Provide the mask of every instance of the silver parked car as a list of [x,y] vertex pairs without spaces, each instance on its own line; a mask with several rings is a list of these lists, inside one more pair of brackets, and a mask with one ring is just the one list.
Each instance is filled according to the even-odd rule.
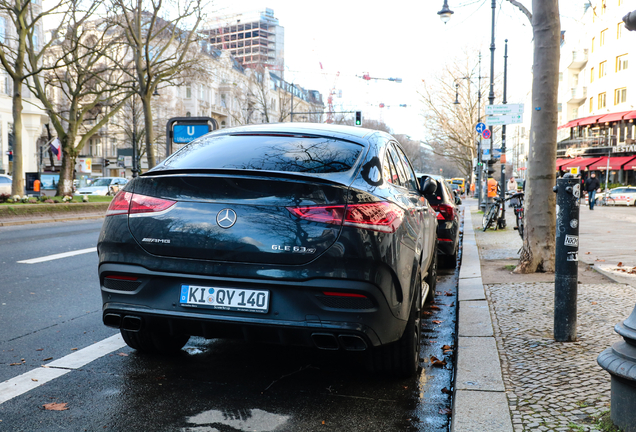
[[4,175],[0,174],[0,194],[6,194],[10,195],[11,194],[12,182],[12,177],[7,175]]
[[73,195],[99,195],[103,196],[115,194],[128,183],[128,179],[121,177],[105,177],[97,179],[89,186],[78,189]]

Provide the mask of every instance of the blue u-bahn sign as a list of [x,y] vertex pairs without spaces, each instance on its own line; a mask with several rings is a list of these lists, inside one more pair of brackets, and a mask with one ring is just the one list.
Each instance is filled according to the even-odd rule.
[[212,117],[175,117],[168,120],[166,131],[166,157],[172,153],[172,143],[182,144],[186,144],[214,130],[218,130],[218,123]]
[[209,125],[205,124],[204,125],[196,124],[178,124],[173,126],[173,143],[179,143],[181,144],[188,143],[197,138],[206,134],[210,131]]

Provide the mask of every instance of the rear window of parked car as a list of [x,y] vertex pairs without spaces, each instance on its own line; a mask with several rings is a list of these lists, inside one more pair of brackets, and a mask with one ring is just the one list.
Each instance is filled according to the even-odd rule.
[[308,173],[330,173],[347,171],[353,167],[364,147],[358,144],[327,137],[304,137],[269,135],[251,135],[238,134],[206,137],[194,141],[171,156],[157,169],[226,169],[276,171]]

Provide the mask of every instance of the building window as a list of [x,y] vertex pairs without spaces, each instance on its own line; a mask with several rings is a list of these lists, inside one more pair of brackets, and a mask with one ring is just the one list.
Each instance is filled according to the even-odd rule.
[[191,86],[187,86],[186,89],[186,98],[189,99],[192,97],[192,91]]
[[4,43],[5,42],[6,24],[6,18],[0,16],[0,43]]
[[591,83],[594,82],[595,75],[595,71],[593,66],[590,70],[590,81]]
[[614,100],[614,104],[617,105],[626,102],[626,95],[627,91],[626,88],[621,88],[619,89],[615,89]]
[[601,15],[604,15],[606,12],[607,6],[605,2],[605,1],[602,2],[601,11]]
[[606,61],[604,61],[599,64],[599,78],[606,76]]
[[591,50],[593,54],[595,50],[595,37],[593,37],[592,39],[592,43]]
[[601,30],[599,41],[599,47],[604,46],[605,42],[605,38],[607,31],[607,29],[606,29],[602,31]]
[[563,73],[561,73],[563,72],[559,73],[559,82],[562,82],[563,80]]
[[624,26],[624,22],[621,22],[617,24],[617,39],[620,39],[622,36],[622,29]]
[[594,108],[594,104],[593,104],[594,102],[593,97],[590,97],[589,104],[589,109],[590,113],[593,112]]
[[618,72],[624,70],[628,68],[628,58],[627,54],[623,54],[625,55],[617,56],[616,59],[616,72]]
[[606,107],[606,93],[600,93],[598,96],[598,109],[601,109]]

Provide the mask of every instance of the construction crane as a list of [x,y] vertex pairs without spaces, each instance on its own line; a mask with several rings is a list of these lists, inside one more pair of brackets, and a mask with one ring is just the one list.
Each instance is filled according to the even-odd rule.
[[369,73],[367,72],[362,75],[363,76],[357,75],[355,76],[363,79],[367,81],[374,80],[384,80],[393,81],[397,83],[401,83],[403,79],[399,78],[383,78],[371,77]]
[[[334,122],[334,114],[333,99],[335,94],[336,96],[336,84],[340,73],[339,70],[336,74],[333,85],[329,92],[328,99],[328,109],[326,123],[330,124]],[[322,68],[322,63],[321,65],[321,70]]]

